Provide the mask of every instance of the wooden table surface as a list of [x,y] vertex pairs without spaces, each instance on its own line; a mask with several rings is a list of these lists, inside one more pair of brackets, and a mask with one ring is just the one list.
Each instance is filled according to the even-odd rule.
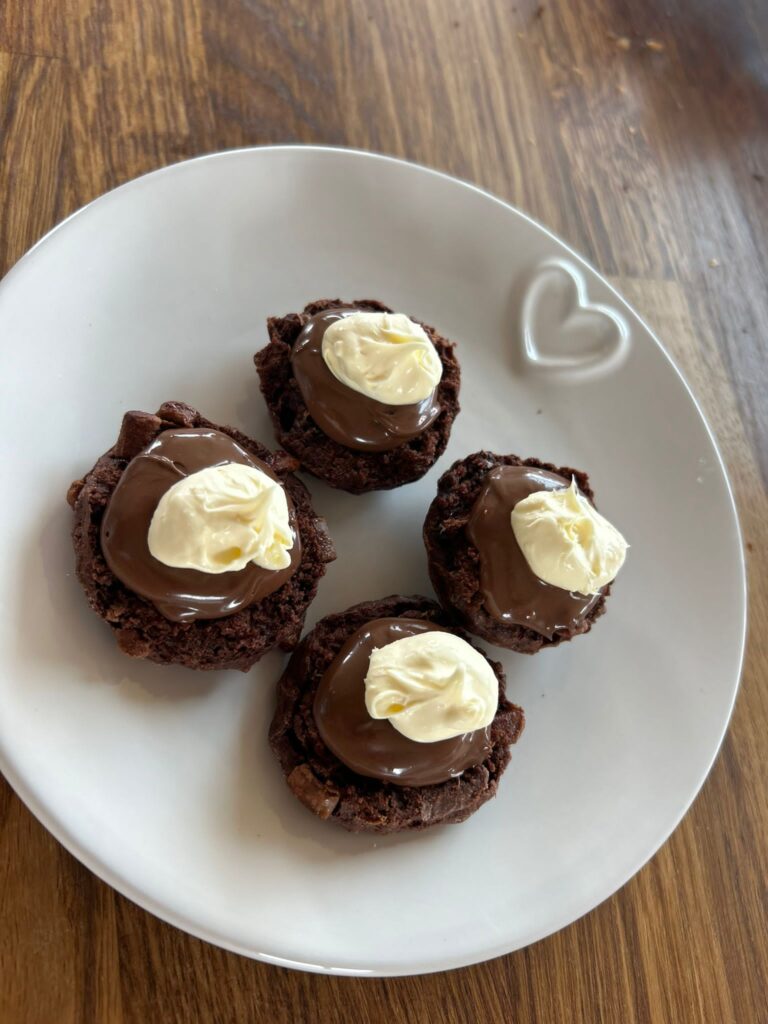
[[97,195],[145,171],[200,153],[245,145],[284,142],[353,146],[403,156],[478,183],[543,221],[611,278],[670,347],[701,402],[722,446],[738,499],[751,570],[751,638],[740,697],[723,750],[694,807],[666,846],[624,889],[580,922],[527,950],[472,968],[428,977],[384,980],[330,979],[269,967],[214,948],[158,921],[98,881],[47,834],[4,783],[0,782],[0,1016],[2,1024],[98,1022],[447,1022],[700,1022],[747,1024],[768,1020],[766,880],[768,876],[768,508],[764,492],[768,465],[768,13],[765,0],[289,0],[0,0],[0,274],[56,222]]

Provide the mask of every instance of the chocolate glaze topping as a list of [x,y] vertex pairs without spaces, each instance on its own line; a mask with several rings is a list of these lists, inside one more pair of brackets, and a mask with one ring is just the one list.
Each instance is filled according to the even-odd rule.
[[356,310],[336,309],[316,314],[305,325],[295,342],[291,355],[293,372],[310,415],[325,434],[346,447],[364,451],[387,451],[408,442],[423,432],[439,416],[440,408],[435,391],[421,402],[399,406],[385,405],[350,388],[335,377],[325,363],[321,349],[323,335],[330,324]]
[[466,529],[470,542],[477,548],[480,558],[480,581],[485,607],[498,620],[527,627],[550,639],[560,630],[577,628],[600,599],[603,591],[593,596],[585,596],[548,584],[534,574],[516,540],[511,523],[511,511],[518,502],[537,491],[562,489],[570,486],[570,481],[549,471],[527,466],[500,466],[489,472],[482,490],[473,507]]
[[164,430],[146,449],[130,461],[109,500],[101,525],[101,547],[109,568],[130,589],[151,601],[166,619],[182,622],[225,617],[266,597],[285,583],[297,569],[301,556],[301,546],[293,507],[288,495],[289,518],[294,538],[290,566],[280,570],[268,570],[251,563],[241,570],[215,574],[189,569],[168,567],[150,554],[147,537],[151,520],[161,496],[181,478],[208,467],[234,462],[257,468],[274,480],[278,480],[271,468],[249,453],[228,435],[212,428]]
[[436,742],[420,743],[406,738],[385,719],[377,720],[369,716],[365,703],[364,681],[373,650],[408,636],[431,631],[447,631],[429,621],[406,618],[383,618],[371,621],[348,638],[322,677],[314,700],[314,716],[320,736],[331,751],[348,767],[359,774],[403,786],[423,786],[442,782],[459,775],[468,768],[485,760],[491,750],[490,727]]

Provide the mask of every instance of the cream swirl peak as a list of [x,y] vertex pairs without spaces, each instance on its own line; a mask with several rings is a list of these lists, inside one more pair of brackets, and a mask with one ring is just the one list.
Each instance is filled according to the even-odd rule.
[[625,560],[628,544],[620,532],[581,495],[573,478],[570,486],[559,490],[542,490],[534,492],[515,504],[511,512],[511,525],[516,540],[531,570],[547,584],[587,596],[595,595],[616,577]]
[[289,511],[285,492],[281,485],[256,467],[235,463],[206,467],[180,479],[162,495],[149,526],[147,542],[151,555],[169,567],[192,569],[213,574],[242,570],[250,562],[264,569],[273,570],[285,569],[291,564],[290,551],[293,546],[293,536],[289,521]]
[[433,631],[402,638],[372,651],[365,680],[365,701],[368,712],[373,719],[387,719],[396,730],[409,739],[421,743],[431,743],[486,728],[493,721],[498,705],[498,681],[488,661],[465,640],[449,632]]
[[333,376],[348,387],[385,405],[394,406],[413,405],[429,397],[438,385],[442,375],[442,365],[439,355],[423,327],[402,313],[354,311],[332,322],[326,329],[322,339],[322,358]]

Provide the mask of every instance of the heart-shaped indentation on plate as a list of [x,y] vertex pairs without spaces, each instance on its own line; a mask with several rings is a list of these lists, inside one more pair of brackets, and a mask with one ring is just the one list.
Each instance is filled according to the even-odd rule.
[[617,368],[629,353],[630,331],[625,319],[612,307],[591,303],[588,298],[585,280],[577,267],[564,259],[547,260],[537,267],[528,284],[522,304],[521,323],[522,351],[524,366],[537,371],[552,371],[562,376],[596,376]]

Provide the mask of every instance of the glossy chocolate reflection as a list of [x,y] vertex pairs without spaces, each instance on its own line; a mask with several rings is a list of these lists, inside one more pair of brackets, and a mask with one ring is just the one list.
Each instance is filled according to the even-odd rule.
[[431,631],[441,631],[441,627],[425,620],[405,618],[384,618],[371,621],[352,635],[345,643],[324,674],[319,684],[314,703],[314,717],[321,737],[335,756],[356,773],[403,786],[422,786],[442,782],[459,775],[466,769],[483,761],[491,751],[490,727],[432,743],[415,742],[400,734],[388,721],[372,719],[366,710],[364,682],[372,650],[408,636]]
[[480,557],[480,581],[485,607],[497,619],[503,622],[527,627],[550,639],[559,630],[576,630],[600,599],[602,592],[590,597],[568,591],[544,582],[530,568],[516,540],[511,523],[511,512],[515,504],[534,492],[567,488],[571,482],[549,471],[527,466],[499,466],[488,473],[481,492],[474,505],[466,528],[469,540],[478,550]]
[[323,335],[331,323],[355,311],[348,309],[327,310],[314,316],[305,325],[294,344],[291,355],[293,372],[310,415],[321,430],[332,439],[349,448],[374,452],[390,450],[412,440],[428,428],[441,412],[436,390],[422,402],[400,406],[385,405],[358,392],[338,380],[328,368],[322,356],[321,348]]
[[173,429],[164,431],[142,452],[130,461],[109,500],[101,525],[101,547],[109,568],[131,590],[150,600],[167,619],[181,622],[225,617],[264,598],[282,586],[294,573],[300,562],[301,548],[293,505],[288,497],[289,517],[294,539],[289,567],[279,570],[268,570],[251,563],[241,570],[215,574],[192,569],[169,567],[152,556],[148,548],[147,537],[151,520],[161,496],[180,479],[204,468],[233,462],[257,468],[274,480],[278,479],[270,468],[227,435],[214,429]]

